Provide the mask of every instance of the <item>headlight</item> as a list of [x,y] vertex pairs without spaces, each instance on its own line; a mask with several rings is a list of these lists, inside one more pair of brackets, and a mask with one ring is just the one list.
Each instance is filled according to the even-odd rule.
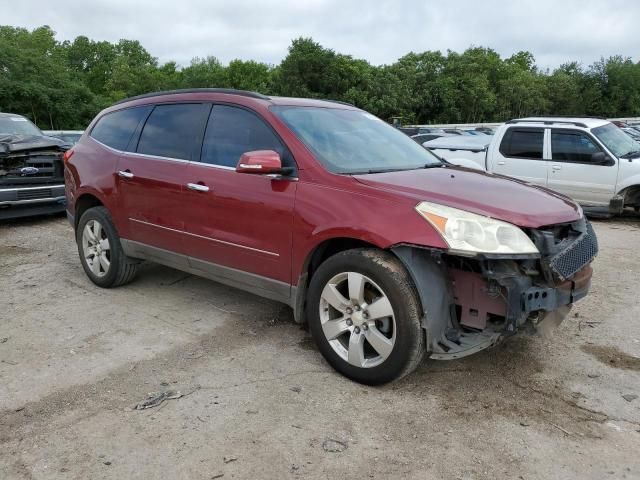
[[421,202],[415,207],[418,213],[433,225],[442,236],[452,251],[471,253],[514,254],[535,254],[539,253],[537,248],[521,229],[509,223],[454,208],[428,202]]

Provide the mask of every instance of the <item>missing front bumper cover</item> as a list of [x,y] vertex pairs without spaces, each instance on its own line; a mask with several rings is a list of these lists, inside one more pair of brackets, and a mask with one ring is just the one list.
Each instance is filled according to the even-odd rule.
[[556,285],[550,285],[539,279],[543,277],[524,273],[532,271],[515,260],[504,259],[500,260],[481,261],[471,267],[468,260],[458,266],[447,260],[443,253],[409,246],[398,246],[393,249],[410,271],[419,293],[425,313],[423,321],[432,358],[445,360],[464,357],[495,345],[503,338],[514,334],[527,323],[535,328],[538,322],[548,331],[548,326],[553,323],[558,324],[566,315],[567,307],[587,294],[590,285],[591,269],[588,265],[568,280]]

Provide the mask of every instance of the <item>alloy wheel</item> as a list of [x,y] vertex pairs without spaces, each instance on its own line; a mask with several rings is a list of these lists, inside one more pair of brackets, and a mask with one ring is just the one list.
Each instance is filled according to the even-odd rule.
[[94,275],[98,277],[104,277],[109,271],[111,259],[111,252],[109,242],[104,228],[97,220],[89,220],[85,225],[82,236],[82,247],[84,258],[89,268]]
[[355,272],[344,272],[336,275],[328,281],[322,292],[319,305],[322,330],[331,347],[342,359],[359,368],[370,368],[381,364],[388,358],[394,348],[396,336],[396,324],[393,308],[387,295],[375,282],[365,275]]

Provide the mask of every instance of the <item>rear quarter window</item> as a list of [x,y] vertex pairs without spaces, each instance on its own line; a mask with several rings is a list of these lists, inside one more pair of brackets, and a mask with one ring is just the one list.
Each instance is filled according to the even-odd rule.
[[90,133],[90,136],[101,143],[117,150],[125,151],[134,133],[139,125],[147,116],[151,108],[150,106],[129,108],[109,113],[100,118]]
[[540,129],[530,128],[526,129],[522,128],[510,128],[504,135],[500,145],[499,151],[503,156],[513,158],[536,159],[543,159],[544,129]]

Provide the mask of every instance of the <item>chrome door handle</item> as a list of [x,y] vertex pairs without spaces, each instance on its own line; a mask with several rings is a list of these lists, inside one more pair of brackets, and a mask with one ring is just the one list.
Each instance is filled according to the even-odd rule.
[[503,166],[501,165],[505,165],[505,161],[498,161],[497,164]]
[[209,187],[205,185],[198,184],[192,183],[187,183],[187,188],[194,191],[203,192],[207,192],[209,191]]
[[134,177],[134,174],[127,170],[123,171],[118,171],[118,176],[119,176],[123,178],[130,179]]
[[560,170],[561,168],[561,166],[559,165],[552,165],[552,169],[555,170]]

